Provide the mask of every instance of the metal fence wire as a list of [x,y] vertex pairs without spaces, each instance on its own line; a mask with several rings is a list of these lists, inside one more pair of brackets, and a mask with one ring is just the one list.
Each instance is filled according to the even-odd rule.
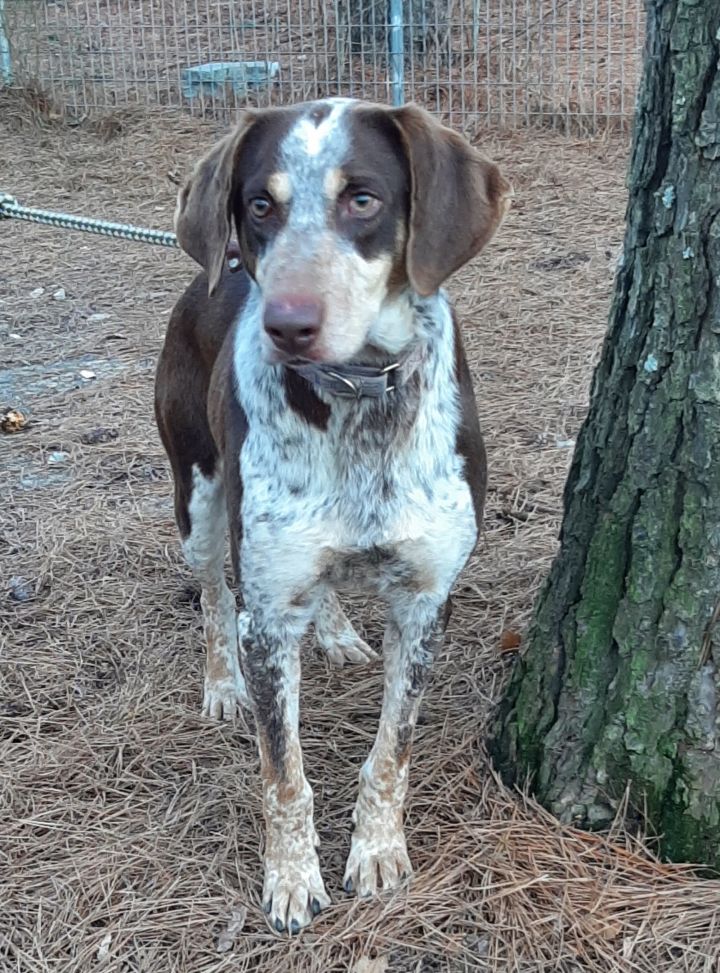
[[3,56],[0,36],[0,67],[6,83],[39,86],[61,107],[76,115],[138,103],[185,107],[193,113],[220,115],[246,105],[268,105],[333,95],[360,97],[382,102],[414,100],[463,128],[490,121],[513,127],[535,124],[592,132],[626,128],[632,117],[645,26],[641,0],[329,0],[0,0],[0,16],[8,52]]

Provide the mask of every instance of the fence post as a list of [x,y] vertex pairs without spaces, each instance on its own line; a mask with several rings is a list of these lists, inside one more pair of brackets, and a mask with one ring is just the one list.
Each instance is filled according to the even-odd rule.
[[404,22],[403,11],[404,5],[403,0],[390,0],[389,54],[390,68],[390,80],[393,106],[399,107],[405,103],[404,88]]
[[9,86],[12,82],[12,72],[10,47],[5,25],[5,0],[0,0],[0,82]]

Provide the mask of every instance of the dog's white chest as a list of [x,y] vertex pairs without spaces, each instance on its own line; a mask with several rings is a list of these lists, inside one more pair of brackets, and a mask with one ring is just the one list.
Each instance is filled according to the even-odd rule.
[[249,331],[240,329],[235,353],[240,399],[248,421],[248,431],[239,460],[243,487],[241,559],[243,582],[282,590],[283,596],[304,590],[322,578],[334,585],[374,582],[377,586],[406,581],[411,587],[448,588],[471,552],[478,532],[472,498],[456,443],[459,418],[450,315],[444,302],[437,300],[435,347],[424,363],[414,403],[403,412],[402,404],[328,397],[329,417],[323,429],[289,408],[283,385],[250,364],[257,361]]
[[[448,457],[448,469],[433,480],[411,463],[395,464],[383,470],[357,469],[351,472],[320,463],[324,451],[317,452],[313,465],[302,475],[299,464],[290,463],[286,469],[274,467],[279,475],[272,485],[263,475],[252,475],[251,461],[243,462],[243,538],[242,547],[243,583],[272,574],[275,586],[300,592],[322,578],[339,588],[370,582],[375,588],[397,583],[432,588],[449,584],[461,568],[475,543],[476,527],[469,487]],[[244,451],[243,460],[255,451],[251,435]]]
[[369,582],[378,588],[403,580],[414,587],[449,585],[469,556],[476,538],[476,523],[470,490],[463,476],[462,460],[455,450],[453,423],[424,415],[425,404],[407,439],[390,452],[341,439],[341,415],[325,431],[313,430],[292,414],[283,416],[281,434],[251,427],[240,459],[243,484],[243,527],[242,560],[244,581],[271,573],[277,586],[300,591],[322,577],[337,587]]

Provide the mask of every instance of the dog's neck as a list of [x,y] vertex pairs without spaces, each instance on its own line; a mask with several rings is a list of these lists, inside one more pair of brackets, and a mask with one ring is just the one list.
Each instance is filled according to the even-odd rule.
[[394,393],[409,381],[421,364],[424,352],[424,346],[416,340],[392,361],[376,366],[363,363],[324,364],[312,363],[294,363],[285,366],[298,374],[315,388],[343,398],[360,399],[364,398],[377,399]]
[[382,367],[395,361],[407,352],[417,339],[417,327],[416,302],[421,299],[408,288],[402,290],[386,298],[368,331],[365,345],[358,354],[353,357],[353,362]]
[[261,316],[262,298],[258,289],[254,289],[238,324],[240,332],[236,340],[236,355],[239,343],[244,349],[245,368],[235,359],[239,372],[247,373],[247,366],[263,386],[276,380],[281,383],[285,370],[297,373],[310,384],[331,397],[335,393],[344,398],[384,399],[388,390],[403,386],[433,355],[433,348],[445,340],[444,329],[438,329],[438,322],[445,318],[441,308],[448,304],[444,292],[439,291],[428,297],[421,297],[407,288],[384,303],[376,320],[369,329],[366,342],[348,361],[341,363],[330,362],[316,363],[299,361],[290,365],[267,363],[262,350]]

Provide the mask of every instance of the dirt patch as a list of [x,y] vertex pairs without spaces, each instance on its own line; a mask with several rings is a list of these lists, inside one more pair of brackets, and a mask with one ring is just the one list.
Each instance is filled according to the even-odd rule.
[[[407,830],[416,875],[409,888],[369,903],[346,899],[340,889],[358,770],[372,742],[381,696],[381,667],[332,673],[310,645],[306,655],[302,716],[307,772],[315,791],[322,868],[335,905],[291,944],[271,936],[260,913],[262,829],[256,747],[248,725],[216,726],[199,718],[202,662],[201,622],[195,589],[181,558],[172,516],[170,471],[152,420],[153,367],[171,306],[195,269],[181,253],[12,222],[0,224],[0,341],[5,379],[2,407],[22,406],[31,417],[25,430],[0,436],[0,835],[0,968],[21,971],[148,973],[238,971],[348,973],[353,970],[579,973],[583,971],[707,971],[718,956],[720,885],[659,863],[621,831],[595,838],[560,826],[530,803],[512,798],[491,775],[482,749],[485,729],[515,645],[555,549],[562,488],[604,328],[624,208],[625,144],[565,141],[548,135],[501,136],[488,131],[480,139],[515,184],[516,204],[488,253],[454,280],[490,456],[490,492],[483,544],[459,584],[449,638],[423,706],[411,777]],[[36,129],[12,103],[5,103],[3,153],[10,191],[25,203],[163,228],[171,224],[178,175],[219,130],[206,122],[152,115],[125,119],[112,140],[82,129]],[[380,637],[377,615],[362,611],[359,626],[372,642]]]

